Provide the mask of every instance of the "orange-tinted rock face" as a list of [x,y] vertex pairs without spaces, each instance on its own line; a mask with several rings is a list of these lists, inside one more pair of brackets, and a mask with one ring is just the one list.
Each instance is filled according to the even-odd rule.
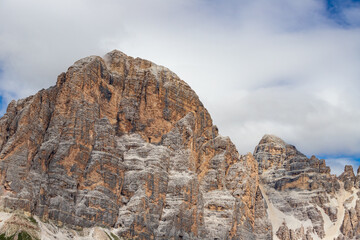
[[103,58],[94,56],[85,58],[77,62],[58,77],[56,86],[42,91],[26,99],[11,103],[5,116],[0,119],[0,183],[1,207],[9,211],[18,210],[26,211],[57,223],[75,227],[91,227],[96,225],[117,228],[119,235],[130,238],[149,239],[188,238],[194,239],[215,238],[249,239],[254,238],[270,239],[272,235],[262,195],[258,185],[257,163],[251,155],[240,157],[235,147],[228,138],[219,136],[209,114],[190,87],[169,70],[146,60],[131,58],[118,51],[112,51]]

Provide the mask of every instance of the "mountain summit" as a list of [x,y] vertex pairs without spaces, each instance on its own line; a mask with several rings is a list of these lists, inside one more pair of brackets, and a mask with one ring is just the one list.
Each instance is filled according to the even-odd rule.
[[360,177],[349,168],[337,179],[323,161],[314,157],[308,158],[276,136],[265,135],[253,153],[241,156],[229,138],[220,136],[208,112],[192,89],[168,69],[143,59],[133,58],[115,50],[102,57],[92,56],[77,61],[66,72],[59,75],[56,85],[27,98],[10,103],[6,113],[0,120],[0,238],[55,239],[312,239],[327,238],[352,239],[360,236],[360,201],[358,197]]
[[[266,217],[265,203],[258,188],[257,164],[252,156],[241,157],[230,139],[218,135],[217,127],[212,124],[211,117],[195,93],[187,84],[166,68],[142,59],[129,57],[118,51],[112,51],[103,58],[95,56],[87,57],[76,62],[66,72],[59,75],[56,85],[25,99],[10,103],[7,112],[0,121],[0,151],[1,209],[7,212],[20,211],[26,215],[38,217],[39,221],[73,229],[100,227],[111,229],[113,234],[127,238],[154,239],[183,238],[188,239],[222,239],[243,236],[247,238],[271,237],[271,229]],[[49,237],[57,237],[56,233]]]

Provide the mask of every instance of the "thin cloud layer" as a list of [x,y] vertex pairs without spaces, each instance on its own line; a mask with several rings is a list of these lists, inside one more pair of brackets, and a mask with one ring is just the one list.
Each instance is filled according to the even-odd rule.
[[[335,174],[338,176],[342,173],[344,172],[345,165],[350,165],[357,166],[358,164],[359,163],[351,158],[344,158],[338,157],[340,158],[327,158],[326,161],[327,165],[330,165],[331,167],[331,174]],[[357,172],[357,168],[353,168],[354,173],[356,176]]]
[[[299,150],[309,155],[360,155],[360,113],[358,88],[360,90],[360,20],[360,5],[353,1],[330,1],[306,0],[302,1],[280,0],[269,1],[263,0],[222,1],[210,0],[178,0],[170,1],[160,0],[152,1],[78,0],[48,1],[2,0],[0,5],[0,93],[6,102],[29,95],[55,84],[57,75],[64,71],[77,59],[90,55],[102,55],[116,48],[132,56],[145,58],[168,67],[190,84],[213,116],[214,123],[218,125],[221,134],[230,136],[237,146],[240,153],[252,152],[254,147],[265,133],[272,133],[297,146]],[[355,164],[351,157],[346,161]]]

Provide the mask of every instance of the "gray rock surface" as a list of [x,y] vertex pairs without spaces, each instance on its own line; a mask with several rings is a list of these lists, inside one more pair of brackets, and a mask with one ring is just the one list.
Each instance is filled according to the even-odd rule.
[[[92,56],[79,60],[64,73],[59,75],[56,85],[27,98],[9,103],[7,112],[0,120],[0,221],[0,234],[17,234],[27,230],[32,237],[44,239],[114,239],[112,233],[123,239],[287,239],[360,239],[360,169],[355,177],[351,166],[346,166],[343,174],[338,177],[332,175],[324,160],[320,160],[314,156],[309,158],[276,136],[266,134],[255,149],[254,154],[240,155],[229,138],[220,136],[207,111],[193,90],[168,69],[146,60],[130,57],[118,51],[112,51],[103,58]],[[30,215],[36,219],[36,224],[31,220]]]
[[282,239],[332,239],[340,236],[344,239],[351,239],[360,237],[358,227],[358,216],[355,209],[355,204],[358,200],[358,188],[356,188],[356,179],[351,166],[346,166],[344,173],[338,177],[330,174],[330,168],[326,166],[325,161],[317,159],[315,156],[308,158],[293,146],[286,143],[281,139],[272,135],[265,135],[255,149],[254,156],[259,163],[260,185],[261,186],[268,205],[268,215],[273,228],[274,238]]
[[[151,239],[268,239],[272,237],[271,226],[267,218],[265,201],[259,189],[257,161],[250,155],[241,157],[229,138],[220,136],[207,111],[192,89],[168,69],[143,59],[129,57],[118,51],[112,51],[103,58],[92,56],[78,61],[64,73],[60,74],[56,85],[25,99],[11,102],[5,115],[0,120],[0,206],[3,211],[21,211],[26,214],[38,216],[42,221],[79,230],[96,226],[114,229],[117,235],[126,238]],[[105,233],[95,233],[100,236]]]

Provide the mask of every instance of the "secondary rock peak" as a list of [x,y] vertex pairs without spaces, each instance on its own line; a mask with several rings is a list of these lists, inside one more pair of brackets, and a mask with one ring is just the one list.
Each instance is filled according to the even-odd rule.
[[286,145],[286,144],[280,137],[270,134],[265,134],[260,141],[259,144],[272,143],[276,143],[282,145]]

